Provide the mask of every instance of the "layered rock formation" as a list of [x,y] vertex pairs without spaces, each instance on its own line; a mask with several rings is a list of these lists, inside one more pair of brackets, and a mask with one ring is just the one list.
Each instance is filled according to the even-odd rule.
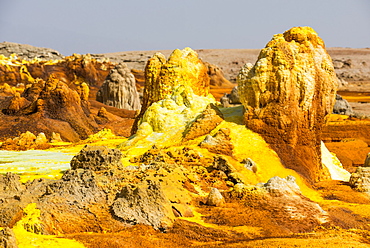
[[[46,82],[41,79],[37,79],[34,83],[28,85],[22,94],[18,93],[8,100],[6,106],[2,111],[5,115],[20,116],[32,116],[40,122],[46,118],[59,120],[67,123],[80,138],[84,138],[96,131],[97,131],[98,127],[90,113],[89,104],[87,100],[88,91],[88,87],[84,86],[79,90],[80,94],[70,88],[64,83],[59,80],[52,74]],[[64,136],[65,140],[71,140],[71,137],[62,133],[62,136]],[[58,131],[60,128],[55,127]]]
[[43,60],[36,58],[29,61],[14,57],[6,57],[0,54],[0,82],[10,84],[8,85],[15,86],[20,83],[27,84],[33,82],[36,78],[40,78],[46,81],[52,73],[60,80],[69,85],[73,85],[74,82],[79,81],[85,82],[90,86],[100,86],[108,74],[110,69],[114,67],[113,63],[106,61],[98,61],[92,58],[89,54],[85,55],[73,54],[74,55],[57,60]]
[[38,59],[45,60],[55,60],[62,59],[64,56],[54,49],[37,47],[25,44],[21,44],[10,42],[3,42],[1,43],[0,44],[0,54],[5,55],[3,56],[9,57],[13,54],[16,54],[16,56],[22,59],[28,60],[32,60],[36,58]]
[[120,63],[113,69],[112,69],[99,90],[96,96],[96,100],[105,104],[111,106],[122,109],[135,110],[140,110],[141,106],[139,95],[136,88],[135,82],[135,78],[128,68],[126,64]]
[[322,126],[325,121],[325,116],[331,112],[334,104],[337,82],[332,61],[325,49],[324,43],[314,30],[308,27],[295,27],[281,34],[276,34],[261,52],[258,60],[253,67],[247,64],[240,72],[238,80],[240,99],[246,110],[245,115],[245,122],[248,127],[257,132],[262,134],[278,153],[283,160],[287,167],[295,169],[311,180],[319,180],[327,177],[327,170],[321,165],[320,138]]

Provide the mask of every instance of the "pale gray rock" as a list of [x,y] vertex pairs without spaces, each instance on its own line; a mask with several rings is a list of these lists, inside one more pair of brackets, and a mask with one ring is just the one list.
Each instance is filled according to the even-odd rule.
[[113,69],[112,69],[99,90],[96,96],[96,100],[105,104],[111,106],[122,109],[133,110],[140,110],[141,106],[139,93],[137,91],[135,78],[125,63],[120,63]]
[[357,191],[362,192],[370,192],[370,167],[359,167],[355,170],[357,171],[351,175],[349,182],[350,186]]
[[346,115],[350,116],[354,114],[354,113],[351,106],[349,105],[348,101],[344,99],[339,95],[337,93],[336,97],[336,101],[333,108],[333,113],[336,114]]
[[37,47],[25,44],[21,44],[9,42],[2,42],[4,43],[0,43],[0,54],[1,54],[7,57],[11,57],[9,56],[15,53],[18,58],[21,58],[27,60],[31,60],[35,58],[37,58],[43,60],[53,60],[62,59],[64,56],[57,51],[49,48],[45,48]]
[[295,181],[295,178],[292,176],[288,176],[285,178],[281,178],[277,176],[275,176],[268,180],[268,182],[263,185],[263,188],[271,195],[276,197],[279,196],[290,196],[301,195],[301,192],[299,187]]
[[238,86],[235,86],[232,90],[230,94],[229,95],[230,103],[233,104],[241,104],[239,95],[238,90]]
[[224,108],[225,107],[230,107],[232,105],[241,104],[239,95],[238,90],[238,86],[235,86],[230,93],[226,93],[220,100],[220,101]]
[[174,214],[169,200],[165,196],[158,183],[148,182],[148,184],[143,184],[139,185],[133,184],[129,184],[123,187],[117,198],[112,205],[112,213],[121,220],[131,225],[139,224],[152,225],[155,229],[166,230],[166,228],[172,224],[174,218]]

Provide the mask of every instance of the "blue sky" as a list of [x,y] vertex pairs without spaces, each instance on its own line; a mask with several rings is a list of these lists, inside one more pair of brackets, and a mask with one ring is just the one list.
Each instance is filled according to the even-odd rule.
[[327,47],[346,47],[361,48],[370,47],[370,0],[258,0],[251,1],[247,0],[189,0],[185,1],[171,0],[103,0],[0,0],[0,42],[6,41],[56,49],[66,56],[75,53],[102,53],[139,50],[156,50],[182,48],[189,46],[194,49],[224,49],[247,48],[263,48],[271,38],[273,34],[280,33],[294,26],[310,26],[316,30],[321,38],[325,41]]

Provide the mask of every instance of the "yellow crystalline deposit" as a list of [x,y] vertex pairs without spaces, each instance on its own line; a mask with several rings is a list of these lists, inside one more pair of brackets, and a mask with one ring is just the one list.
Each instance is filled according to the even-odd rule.
[[[241,101],[246,108],[260,109],[273,102],[297,101],[301,109],[306,111],[313,106],[315,88],[320,87],[324,97],[321,104],[330,112],[335,100],[331,93],[331,89],[337,89],[337,82],[335,79],[335,74],[331,59],[327,52],[323,41],[311,27],[295,27],[281,34],[274,35],[272,39],[261,52],[257,62],[253,68],[249,65],[243,68],[243,73],[239,74],[238,82],[239,86],[239,93]],[[325,84],[319,84],[325,80]]]
[[173,88],[181,85],[183,86],[190,87],[196,95],[204,96],[208,95],[210,79],[207,73],[207,66],[198,58],[198,54],[190,48],[186,48],[182,50],[177,49],[173,51],[168,60],[161,53],[157,53],[150,59],[148,61],[145,71],[144,105],[145,110],[154,102],[164,99],[168,95],[172,93]]
[[80,243],[74,240],[67,239],[58,237],[54,235],[41,235],[41,223],[39,219],[40,215],[40,210],[36,208],[36,203],[32,203],[23,208],[24,216],[21,220],[17,222],[13,229],[17,240],[17,244],[19,248],[39,247],[42,248],[51,248],[49,247],[58,248],[66,247],[75,248],[83,248],[84,246]]
[[173,98],[174,91],[180,91],[173,100],[179,105],[183,104],[187,104],[188,98],[192,98],[189,94],[194,94],[198,96],[203,96],[207,97],[209,94],[210,79],[207,72],[208,71],[207,67],[202,60],[198,58],[198,54],[190,48],[186,48],[182,50],[177,49],[173,51],[167,61],[165,56],[157,52],[152,58],[148,60],[145,70],[145,84],[143,96],[143,105],[131,132],[136,133],[139,123],[147,109],[154,103],[167,98]]
[[122,150],[127,150],[132,149],[130,153],[143,151],[155,144],[161,144],[161,146],[167,146],[175,144],[181,140],[182,133],[185,129],[186,125],[192,121],[206,108],[209,103],[214,103],[215,99],[209,92],[209,84],[210,80],[207,72],[207,68],[199,58],[196,52],[189,48],[181,50],[175,50],[170,56],[167,61],[163,55],[157,53],[148,61],[145,72],[146,79],[143,100],[143,105],[140,113],[134,126],[137,130],[135,135],[129,139],[126,143],[121,145]]
[[331,178],[331,179],[335,180],[339,180],[347,182],[349,181],[351,175],[348,171],[344,169],[341,163],[335,154],[330,152],[327,148],[323,142],[321,142],[321,147],[322,161],[325,167],[329,170]]

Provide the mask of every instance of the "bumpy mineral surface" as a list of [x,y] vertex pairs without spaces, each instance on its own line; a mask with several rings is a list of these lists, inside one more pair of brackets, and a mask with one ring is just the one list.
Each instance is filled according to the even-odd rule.
[[247,64],[242,69],[238,77],[238,85],[240,99],[246,110],[245,115],[245,122],[248,127],[257,132],[262,134],[267,141],[271,144],[281,157],[286,165],[299,171],[308,178],[312,180],[323,179],[327,177],[326,169],[321,164],[320,141],[321,130],[327,114],[331,113],[335,100],[337,82],[332,61],[325,49],[324,43],[314,30],[308,27],[295,27],[281,34],[276,34],[261,52],[255,65]]
[[199,107],[193,105],[195,98],[206,97],[209,95],[209,91],[210,79],[207,73],[207,68],[203,61],[198,58],[198,54],[190,48],[186,48],[182,50],[177,49],[173,51],[167,61],[163,54],[158,53],[148,60],[145,70],[145,85],[143,97],[143,104],[141,111],[133,128],[133,133],[136,133],[138,125],[149,107],[156,102],[162,101],[162,106],[151,107],[153,112],[155,108],[163,107],[169,110],[173,110],[177,109],[180,113],[184,110],[181,106],[185,106],[189,109],[193,109]]

